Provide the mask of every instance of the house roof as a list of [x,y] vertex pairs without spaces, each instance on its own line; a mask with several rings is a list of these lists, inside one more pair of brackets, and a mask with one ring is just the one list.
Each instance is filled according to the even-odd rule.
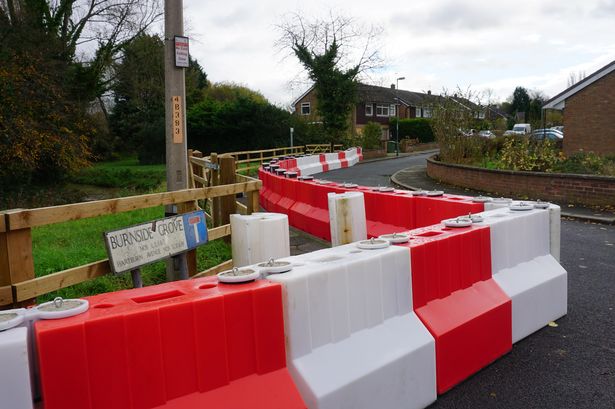
[[575,84],[574,84],[557,95],[544,103],[542,109],[555,109],[562,110],[565,106],[565,100],[598,80],[614,71],[615,71],[615,61],[612,62],[601,68]]
[[397,98],[399,98],[399,102],[407,106],[420,106],[431,102],[438,97],[434,95],[398,89],[370,85],[359,83],[358,86],[358,100],[364,102],[380,102],[394,104],[397,102]]

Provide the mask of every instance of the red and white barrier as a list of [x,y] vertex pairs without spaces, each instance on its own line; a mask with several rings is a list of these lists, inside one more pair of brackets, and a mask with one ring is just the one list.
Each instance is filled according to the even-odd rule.
[[[492,267],[494,274],[494,279],[512,300],[512,339],[515,343],[567,313],[567,274],[551,253],[552,232],[559,226],[551,227],[552,211],[539,209],[523,211],[515,211],[504,208],[483,213],[484,223],[489,226],[491,238]],[[556,244],[559,248],[559,236]]]
[[276,163],[280,168],[295,172],[300,176],[307,176],[335,169],[344,168],[357,164],[363,157],[361,148],[349,148],[348,150],[332,153],[321,154],[281,160]]
[[281,283],[284,287],[284,318],[288,349],[288,364],[296,384],[309,408],[319,409],[340,408],[423,408],[436,400],[434,340],[412,311],[412,300],[409,253],[405,249],[394,247],[377,250],[359,250],[354,243],[286,259],[296,265],[291,272],[268,276],[269,280]]
[[[36,322],[35,329],[38,347],[43,400],[45,409],[66,408],[170,408],[174,409],[204,407],[233,409],[240,408],[293,408],[302,409],[306,407],[286,368],[281,286],[264,280],[238,285],[219,284],[214,276],[88,297],[91,306],[88,312],[68,319]],[[275,393],[270,392],[275,384]]]
[[491,277],[491,268],[489,228],[477,226],[458,229],[445,228],[442,224],[410,231],[410,241],[397,246],[409,248],[412,264],[412,287],[415,312],[436,340],[437,393],[443,393],[512,349],[511,335],[511,301]]
[[471,213],[478,213],[484,210],[484,203],[474,203],[471,197],[452,195],[443,195],[439,197],[430,197],[416,196],[407,191],[398,191],[361,186],[350,188],[338,183],[317,181],[306,181],[287,178],[259,169],[259,176],[263,183],[261,195],[261,206],[270,211],[288,214],[290,225],[326,240],[331,240],[327,194],[359,191],[364,194],[365,202],[366,221],[368,237],[377,237],[384,234],[399,232],[435,224],[444,219]]

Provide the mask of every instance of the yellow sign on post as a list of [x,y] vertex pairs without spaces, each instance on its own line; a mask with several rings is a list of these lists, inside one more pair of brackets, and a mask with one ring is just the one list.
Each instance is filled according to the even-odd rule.
[[172,101],[173,133],[173,143],[183,143],[184,133],[183,122],[182,105],[180,96],[173,96]]

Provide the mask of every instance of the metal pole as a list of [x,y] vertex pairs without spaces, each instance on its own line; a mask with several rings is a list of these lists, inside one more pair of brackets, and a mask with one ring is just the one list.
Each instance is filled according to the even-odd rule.
[[400,107],[398,94],[399,88],[399,80],[403,80],[406,78],[404,77],[398,77],[396,80],[396,106],[395,104],[396,110],[396,155],[398,158],[399,154],[399,105]]
[[[165,124],[166,146],[166,171],[167,191],[172,191],[186,189],[188,180],[186,129],[185,94],[185,82],[184,69],[175,67],[175,41],[174,36],[183,36],[183,0],[165,0],[165,62]],[[183,262],[175,263],[171,259],[167,264],[167,280],[177,279],[179,275],[178,266]],[[178,213],[175,205],[165,206],[165,213],[170,215]],[[173,123],[180,120],[181,124]]]
[[292,126],[290,129],[290,147],[291,147],[295,146],[293,144],[293,137],[294,129]]

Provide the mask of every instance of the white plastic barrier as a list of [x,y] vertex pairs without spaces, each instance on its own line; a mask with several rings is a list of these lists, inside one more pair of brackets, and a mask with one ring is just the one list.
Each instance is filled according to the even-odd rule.
[[[549,241],[550,251],[554,258],[559,262],[560,260],[560,247],[561,225],[561,210],[560,206],[553,204],[549,204],[549,209],[550,217],[549,221],[550,227]],[[511,199],[497,198],[492,201],[486,202],[484,204],[485,211],[503,208],[507,208],[512,203]],[[535,202],[527,202],[532,204]]]
[[482,213],[484,223],[490,226],[492,269],[494,279],[512,301],[512,343],[520,340],[567,313],[567,274],[551,253],[550,239],[552,214],[549,209],[541,210],[514,211],[507,208],[502,208]]
[[299,171],[301,176],[306,176],[314,174],[323,172],[323,167],[320,161],[319,155],[313,155],[297,158],[297,167]]
[[28,409],[33,407],[33,397],[31,383],[31,375],[34,371],[33,365],[31,340],[29,334],[31,323],[27,316],[25,309],[13,309],[15,310],[0,311],[0,408],[20,408]]
[[409,249],[394,246],[377,250],[359,250],[354,243],[286,259],[295,265],[292,271],[277,275],[268,275],[268,279],[281,283],[284,287],[284,318],[289,368],[296,384],[307,406],[312,409],[355,408],[373,409],[422,408],[436,400],[435,347],[433,338],[411,309],[412,302]]
[[28,409],[33,407],[32,398],[30,374],[30,366],[28,348],[28,327],[17,327],[0,332],[0,408],[7,409]]
[[332,170],[341,168],[341,162],[340,162],[338,153],[326,153],[325,156],[326,163],[328,164],[329,170]]
[[358,163],[360,160],[358,152],[358,148],[350,148],[345,151],[345,156],[348,161],[348,166],[352,166]]
[[257,212],[250,215],[244,215],[234,214],[230,216],[233,263],[235,267],[240,267],[261,262],[266,261],[272,258],[276,259],[290,256],[289,229],[288,216],[283,214],[273,213],[265,213]]
[[346,192],[340,194],[332,193],[328,193],[328,204],[331,234],[331,243],[333,247],[367,239],[366,217],[365,212],[364,196],[362,192]]

